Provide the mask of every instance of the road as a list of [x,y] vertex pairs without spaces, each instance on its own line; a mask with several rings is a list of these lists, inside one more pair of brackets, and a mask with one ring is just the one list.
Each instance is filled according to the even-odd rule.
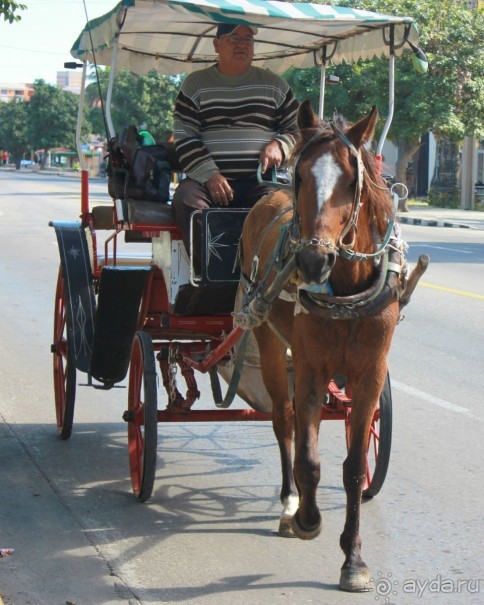
[[[131,495],[128,466],[126,428],[121,418],[127,399],[125,384],[106,392],[88,388],[80,374],[73,437],[63,442],[56,436],[50,351],[54,290],[59,260],[51,219],[72,220],[79,216],[79,183],[77,179],[0,171],[0,332],[0,450],[2,497],[0,512],[0,548],[15,548],[14,554],[0,559],[0,600],[7,605],[89,605],[140,604],[239,605],[391,603],[401,605],[431,602],[441,605],[484,603],[483,455],[484,231],[403,225],[403,235],[410,245],[409,258],[412,263],[422,251],[431,254],[431,265],[398,326],[390,356],[394,406],[393,447],[389,473],[381,494],[364,504],[362,523],[363,553],[376,582],[376,592],[360,595],[343,594],[336,589],[343,558],[338,543],[343,524],[345,501],[340,472],[345,450],[342,423],[325,422],[321,429],[322,479],[318,497],[325,525],[321,537],[309,543],[277,537],[279,472],[278,453],[269,423],[159,425],[158,472],[151,502],[141,505]],[[94,203],[108,201],[105,182],[90,185]]]

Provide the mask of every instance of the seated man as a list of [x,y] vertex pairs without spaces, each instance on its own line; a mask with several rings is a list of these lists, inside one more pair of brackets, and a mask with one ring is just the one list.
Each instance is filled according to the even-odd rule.
[[[254,37],[258,28],[243,25],[224,24],[219,26],[213,42],[218,56],[218,64],[191,74],[183,82],[176,101],[174,136],[177,155],[183,171],[188,177],[177,186],[173,201],[174,211],[188,251],[190,234],[190,216],[194,210],[216,206],[227,207],[251,207],[263,196],[275,187],[269,183],[258,183],[256,173],[259,162],[263,173],[275,166],[280,166],[293,145],[297,126],[296,117],[298,104],[288,84],[270,71],[252,66],[254,51]],[[199,258],[199,236],[195,233],[195,258]]]

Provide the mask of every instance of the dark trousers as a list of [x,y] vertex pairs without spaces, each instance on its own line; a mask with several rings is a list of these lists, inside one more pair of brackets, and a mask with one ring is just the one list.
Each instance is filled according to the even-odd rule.
[[[214,207],[227,208],[227,206],[218,206],[213,203],[205,186],[187,177],[180,182],[175,191],[172,203],[177,223],[183,236],[183,241],[188,252],[190,248],[190,218],[193,211],[206,208]],[[275,186],[269,183],[260,183],[255,179],[240,181],[229,181],[235,195],[228,208],[251,208],[260,198],[274,190]],[[192,253],[195,260],[195,266],[200,267],[201,241],[201,221],[196,221],[194,225],[193,242],[194,249]]]

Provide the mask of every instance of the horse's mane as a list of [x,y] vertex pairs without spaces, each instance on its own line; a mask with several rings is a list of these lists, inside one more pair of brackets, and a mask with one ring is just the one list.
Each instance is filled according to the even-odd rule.
[[[364,179],[362,195],[363,209],[368,214],[368,220],[375,224],[378,232],[382,237],[385,232],[392,210],[391,195],[380,173],[380,168],[374,153],[363,146],[360,150],[366,173]],[[332,139],[335,136],[329,121],[318,121],[314,126],[299,131],[299,135],[288,159],[289,165],[293,167],[297,161],[301,152],[309,141],[316,143]],[[339,130],[346,132],[351,126],[341,114],[335,113],[332,121]]]

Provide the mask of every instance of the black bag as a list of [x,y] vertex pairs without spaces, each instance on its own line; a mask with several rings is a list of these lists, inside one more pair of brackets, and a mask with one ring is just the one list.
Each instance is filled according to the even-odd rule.
[[166,150],[162,144],[143,146],[139,145],[137,128],[130,124],[120,136],[111,139],[109,146],[110,152],[108,158],[107,172],[108,176],[108,191],[113,198],[155,201],[165,203],[169,201],[170,195],[170,185],[172,178],[172,170],[167,158]]

